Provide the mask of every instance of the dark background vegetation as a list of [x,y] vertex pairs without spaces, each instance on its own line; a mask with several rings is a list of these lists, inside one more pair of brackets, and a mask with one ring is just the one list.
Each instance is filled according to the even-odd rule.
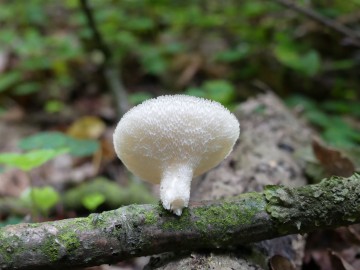
[[[147,0],[120,1],[102,0],[28,0],[1,0],[0,5],[0,168],[0,222],[2,226],[29,220],[30,213],[33,220],[41,221],[77,216],[113,208],[130,203],[145,203],[155,201],[147,188],[127,173],[116,158],[112,149],[111,134],[122,113],[128,108],[150,98],[165,94],[188,94],[216,100],[233,111],[240,102],[261,93],[272,91],[281,97],[297,116],[308,122],[327,144],[350,156],[358,169],[360,161],[360,0],[312,0],[296,1],[299,6],[314,12],[323,19],[321,23],[276,1],[248,0],[183,1]],[[329,269],[321,266],[328,251],[322,246],[308,256],[304,269]],[[313,239],[330,239],[329,247],[343,245],[344,232],[333,231],[317,234]],[[319,168],[312,166],[308,169],[309,180],[322,174]],[[348,34],[323,25],[328,23],[350,29]],[[315,156],[311,153],[303,153],[311,162]],[[351,250],[360,256],[359,249],[352,246]],[[124,197],[119,201],[116,192],[120,192]],[[125,265],[136,267],[133,261]]]

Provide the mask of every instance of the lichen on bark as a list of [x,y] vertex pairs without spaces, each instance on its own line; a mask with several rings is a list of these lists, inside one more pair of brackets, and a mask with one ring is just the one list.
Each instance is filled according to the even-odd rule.
[[[334,176],[328,179],[323,179],[318,185],[307,185],[297,189],[296,192],[288,187],[278,186],[267,186],[264,192],[267,202],[266,210],[277,223],[278,227],[281,232],[286,233],[295,229],[301,231],[318,227],[324,227],[336,226],[343,223],[343,220],[351,222],[359,218],[360,208],[358,203],[360,199],[360,174],[355,174],[348,178],[338,177]],[[292,222],[295,220],[299,221],[296,223]]]

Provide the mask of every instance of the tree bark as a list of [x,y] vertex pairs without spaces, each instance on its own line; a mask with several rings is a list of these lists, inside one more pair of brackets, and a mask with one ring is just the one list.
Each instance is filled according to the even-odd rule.
[[335,177],[323,180],[320,184],[291,188],[280,186],[269,186],[261,193],[246,193],[230,199],[192,204],[180,217],[171,214],[158,205],[132,205],[99,214],[93,214],[88,217],[34,224],[23,224],[8,226],[0,230],[0,269],[64,269],[68,267],[96,265],[115,262],[129,258],[167,252],[180,252],[204,249],[236,248],[238,244],[245,244],[295,233],[304,233],[321,228],[328,228],[353,224],[360,222],[360,175],[356,174],[349,178]]

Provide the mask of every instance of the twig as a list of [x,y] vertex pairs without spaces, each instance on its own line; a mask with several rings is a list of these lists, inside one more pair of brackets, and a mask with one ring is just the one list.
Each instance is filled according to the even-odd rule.
[[104,77],[113,95],[117,113],[120,118],[129,108],[127,93],[125,88],[120,78],[120,73],[118,69],[112,62],[112,56],[111,51],[105,42],[98,28],[94,18],[93,13],[89,5],[87,0],[80,0],[81,7],[84,14],[86,18],[88,26],[92,33],[92,38],[96,46],[102,53],[104,57],[103,67]]
[[357,32],[324,16],[320,14],[313,10],[302,7],[291,1],[287,0],[273,0],[276,2],[285,7],[293,10],[300,14],[304,15],[328,28],[333,30],[351,39],[352,43],[357,46],[360,46],[360,33]]
[[335,177],[323,181],[319,184],[293,188],[278,186],[270,186],[261,193],[246,193],[232,199],[194,204],[184,211],[182,216],[178,217],[166,211],[159,205],[132,205],[100,214],[93,214],[88,217],[36,224],[24,224],[8,226],[0,230],[0,269],[65,269],[69,267],[96,265],[115,262],[133,257],[169,252],[190,251],[206,248],[230,248],[240,244],[244,244],[296,233],[304,233],[318,229],[348,225],[360,222],[360,175],[356,174],[349,178]]

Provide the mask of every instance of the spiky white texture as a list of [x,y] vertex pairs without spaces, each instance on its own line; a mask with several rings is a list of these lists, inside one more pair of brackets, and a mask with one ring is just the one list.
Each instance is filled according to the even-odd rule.
[[217,102],[185,95],[175,95],[173,96],[161,96],[155,99],[148,100],[128,111],[118,123],[113,136],[115,150],[118,156],[129,170],[142,179],[156,184],[161,182],[161,199],[165,208],[170,209],[179,214],[184,206],[188,205],[191,177],[200,175],[217,165],[230,153],[239,135],[240,130],[239,123],[233,114]]

